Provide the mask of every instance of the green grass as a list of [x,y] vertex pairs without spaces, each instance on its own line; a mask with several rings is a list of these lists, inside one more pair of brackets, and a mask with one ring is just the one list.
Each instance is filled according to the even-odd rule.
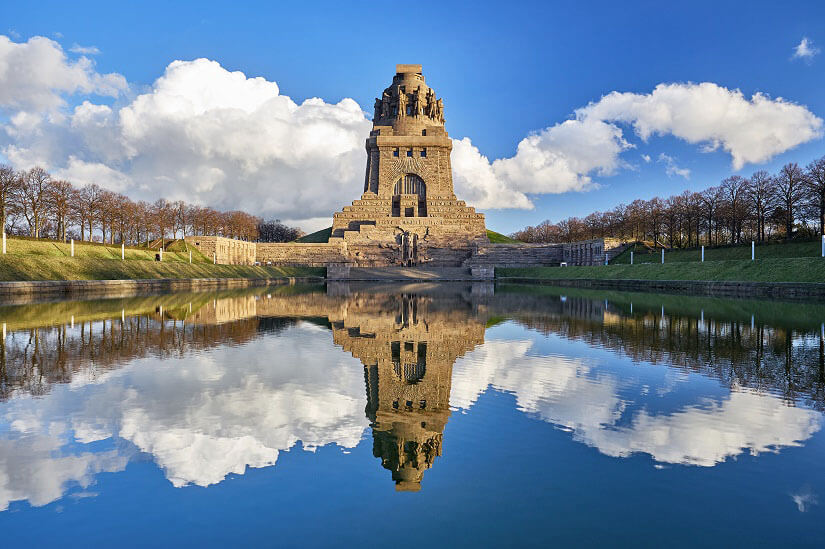
[[[20,238],[7,238],[7,257],[18,256],[31,256],[59,258],[71,258],[71,244],[52,240],[42,239]],[[75,241],[75,259],[98,259],[121,260],[121,247],[117,245],[110,245]],[[141,247],[127,246],[124,252],[126,261],[154,261],[156,250]],[[189,255],[182,240],[177,241],[173,247],[175,251],[164,251],[163,262],[189,262]],[[192,263],[212,263],[211,259],[204,256],[197,250],[192,248]]]
[[329,228],[322,229],[313,233],[308,234],[299,238],[294,242],[303,243],[327,243],[331,235],[332,227],[327,227]]
[[544,267],[501,269],[496,269],[496,278],[509,277],[530,278],[540,280],[564,279],[635,280],[686,280],[731,281],[800,282],[814,282],[825,283],[825,258],[771,258],[754,261],[746,260],[691,262],[667,262],[667,255],[665,265],[655,264],[616,265],[585,267]]
[[491,243],[505,243],[509,244],[514,243],[520,243],[520,241],[511,238],[505,235],[491,230],[487,230],[487,236]]
[[167,261],[169,254],[164,253],[164,262],[148,261],[124,261],[107,258],[85,258],[54,257],[39,255],[8,255],[0,257],[0,281],[63,280],[115,280],[119,279],[196,278],[276,278],[314,276],[325,277],[325,268],[295,267],[272,267],[236,265],[214,265],[209,262],[188,264],[188,253],[186,261]]
[[[790,242],[776,242],[757,244],[755,248],[755,255],[757,259],[810,257],[821,257],[821,244],[817,241],[792,241]],[[705,261],[744,260],[750,260],[751,254],[751,246],[749,242],[747,244],[733,246],[705,247]],[[651,252],[641,245],[629,248],[612,260],[610,264],[630,264],[630,250],[634,251],[634,264],[661,262],[661,250]],[[672,262],[700,262],[701,254],[700,248],[692,248],[690,249],[673,249],[665,251],[665,263]]]

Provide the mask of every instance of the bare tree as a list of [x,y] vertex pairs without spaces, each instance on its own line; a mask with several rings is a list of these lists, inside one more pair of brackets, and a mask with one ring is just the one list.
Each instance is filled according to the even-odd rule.
[[118,205],[115,193],[107,190],[101,190],[95,211],[97,215],[97,218],[100,223],[102,234],[102,242],[106,244],[106,230],[109,229],[109,244],[114,243],[114,226],[116,215],[116,209]]
[[150,212],[151,212],[152,223],[157,232],[158,238],[160,238],[162,243],[168,233],[168,231],[174,224],[174,218],[173,211],[168,201],[164,199],[159,199],[152,204]]
[[4,164],[0,164],[0,229],[5,230],[7,218],[14,210],[15,200],[20,184],[20,176],[11,166]]
[[749,196],[753,213],[755,214],[757,240],[761,241],[765,241],[766,237],[766,224],[770,208],[774,195],[774,180],[766,171],[762,170],[753,173],[749,181]]
[[731,243],[735,244],[741,241],[742,228],[743,222],[748,213],[748,199],[749,188],[747,180],[737,175],[733,175],[723,180],[720,189],[725,201],[725,209],[727,216],[731,238]]
[[102,190],[95,184],[90,184],[81,188],[73,199],[75,215],[81,226],[81,240],[83,240],[84,234],[83,229],[84,225],[88,227],[88,240],[92,241],[93,225],[96,217]]
[[17,193],[17,202],[28,224],[30,235],[39,239],[47,206],[47,194],[51,180],[50,176],[43,168],[35,167],[26,172],[23,177]]
[[713,243],[714,226],[716,223],[716,241],[718,244],[718,213],[721,201],[721,195],[719,187],[712,187],[705,190],[701,193],[701,197],[703,216],[707,224],[707,241],[709,245]]
[[825,235],[825,156],[820,158],[809,163],[806,168],[806,176],[805,181],[810,199],[815,209],[817,210],[819,223],[820,235]]
[[180,228],[183,237],[186,237],[187,215],[187,207],[185,201],[180,200],[170,204],[171,213],[173,220],[173,238],[177,238],[177,232]]
[[791,239],[793,236],[793,229],[799,204],[804,197],[805,189],[805,175],[801,168],[795,163],[787,163],[780,171],[775,178],[776,196],[777,206],[780,206],[785,228],[786,239]]
[[66,241],[66,231],[67,223],[70,218],[71,202],[75,190],[69,181],[61,180],[52,181],[47,191],[47,200],[48,208],[56,221],[57,239]]

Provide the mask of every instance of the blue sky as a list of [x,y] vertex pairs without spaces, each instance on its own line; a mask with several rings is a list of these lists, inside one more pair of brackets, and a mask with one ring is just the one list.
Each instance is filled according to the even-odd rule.
[[[825,56],[793,57],[796,46],[806,37],[814,49],[825,45],[825,2],[725,2],[715,1],[672,6],[659,2],[423,3],[418,7],[385,3],[221,3],[5,2],[0,9],[0,32],[19,44],[37,35],[51,38],[63,48],[70,63],[81,55],[68,51],[75,45],[97,48],[101,53],[89,56],[98,74],[118,73],[128,81],[129,90],[116,97],[77,93],[65,93],[65,111],[87,100],[116,108],[149,91],[173,60],[211,59],[225,69],[277,83],[281,93],[297,103],[316,96],[331,104],[350,97],[369,113],[374,97],[389,83],[396,63],[422,63],[428,82],[445,100],[448,133],[454,138],[469,137],[479,152],[491,160],[513,156],[520,141],[530,134],[566,121],[577,110],[613,91],[650,94],[659,83],[711,82],[729,90],[741,90],[746,100],[758,92],[805,106],[815,117],[825,118]],[[733,171],[731,155],[723,150],[702,153],[702,143],[689,143],[673,135],[652,135],[645,143],[627,123],[616,122],[626,141],[636,147],[621,151],[619,168],[589,173],[597,188],[556,194],[527,192],[534,209],[484,208],[489,227],[507,233],[529,224],[610,208],[617,203],[714,185]],[[737,173],[748,175],[757,169],[775,170],[789,160],[804,163],[825,154],[823,139],[817,136],[757,163],[747,163]],[[690,171],[689,177],[666,173],[665,154],[673,159],[673,165]],[[300,212],[291,217],[278,205],[269,209],[285,219],[302,219]],[[216,196],[218,206],[232,204],[225,193]],[[6,107],[3,120],[8,121],[16,112]],[[353,184],[352,199],[360,193],[360,183]],[[2,145],[24,146],[9,139]],[[323,217],[323,211],[314,211],[309,217]],[[59,170],[61,160],[49,155]],[[72,141],[81,149],[87,141]]]

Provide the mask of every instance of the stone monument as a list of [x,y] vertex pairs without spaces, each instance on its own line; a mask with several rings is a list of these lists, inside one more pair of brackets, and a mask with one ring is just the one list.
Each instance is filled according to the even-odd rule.
[[[218,264],[257,263],[280,266],[314,266],[327,268],[327,278],[343,280],[367,276],[383,277],[381,271],[406,272],[429,279],[492,279],[495,267],[525,267],[543,265],[600,265],[624,250],[601,239],[574,243],[528,244],[494,244],[488,240],[484,215],[457,198],[454,191],[450,156],[452,143],[445,129],[444,103],[426,83],[421,65],[399,64],[391,83],[374,102],[373,127],[366,141],[367,162],[362,197],[335,214],[328,242],[250,243],[213,236],[186,236],[186,241]],[[432,269],[357,269],[361,267],[402,267],[436,267]]]
[[330,243],[343,241],[354,264],[361,266],[408,265],[458,266],[472,254],[476,245],[488,243],[484,216],[456,198],[453,187],[450,157],[452,144],[444,126],[444,103],[425,82],[421,65],[399,64],[391,85],[375,100],[373,128],[366,142],[367,159],[365,181],[362,197],[334,215]]

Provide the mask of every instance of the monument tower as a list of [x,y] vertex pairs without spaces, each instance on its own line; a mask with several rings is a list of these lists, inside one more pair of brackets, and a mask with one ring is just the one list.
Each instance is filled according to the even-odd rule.
[[366,142],[367,159],[365,181],[362,197],[334,215],[330,243],[343,240],[356,264],[365,266],[430,264],[436,266],[458,266],[471,254],[474,245],[488,242],[483,215],[456,198],[453,188],[450,156],[452,144],[444,126],[444,103],[426,83],[421,65],[399,64],[392,82],[375,101],[373,128]]

